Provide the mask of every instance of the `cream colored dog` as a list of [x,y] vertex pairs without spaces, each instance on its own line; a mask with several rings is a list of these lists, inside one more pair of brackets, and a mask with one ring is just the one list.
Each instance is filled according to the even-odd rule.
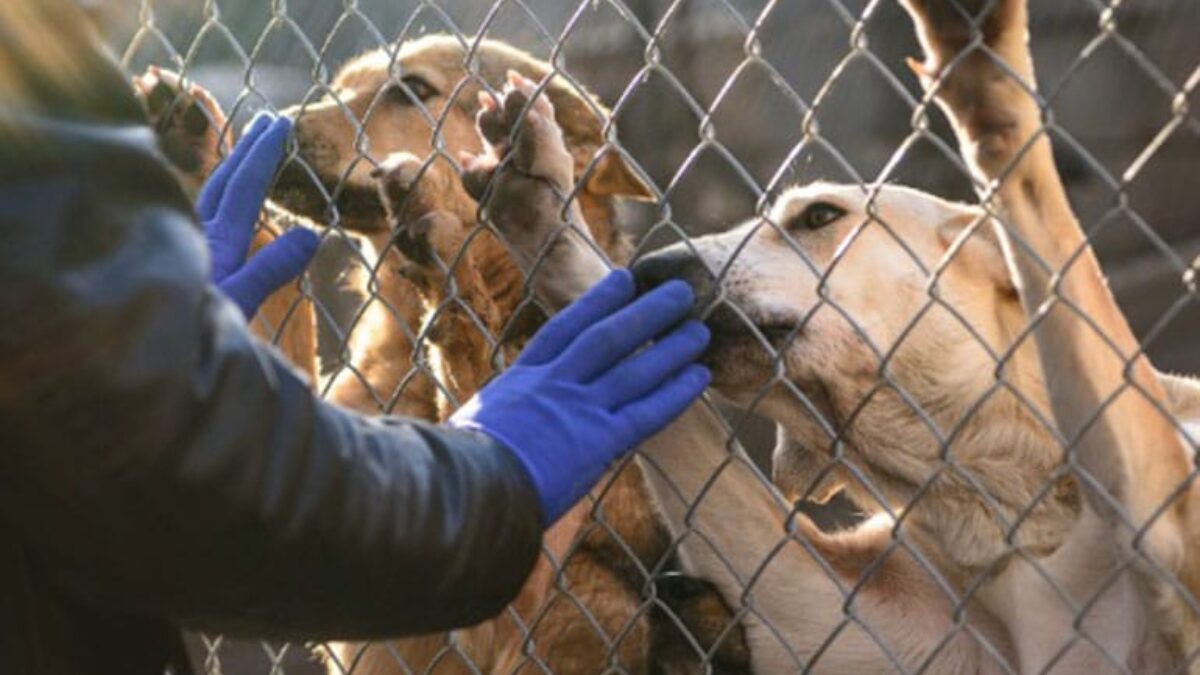
[[[916,68],[928,90],[949,115],[988,208],[956,204],[905,187],[812,185],[787,191],[767,214],[725,233],[693,240],[644,259],[634,269],[645,284],[682,276],[709,297],[714,385],[726,397],[774,417],[783,431],[775,459],[775,477],[789,497],[845,486],[875,516],[847,533],[822,533],[765,482],[743,455],[726,450],[727,429],[701,404],[641,449],[653,494],[676,532],[691,572],[715,582],[730,605],[750,608],[743,618],[755,672],[1160,673],[1186,670],[1197,644],[1198,491],[1181,425],[1200,413],[1200,388],[1190,380],[1162,375],[1150,366],[1114,301],[1066,200],[1041,123],[1027,39],[1025,0],[906,0],[928,58]],[[547,100],[526,106],[535,85],[516,77],[504,98],[482,114],[485,151],[468,163],[467,186],[479,197],[487,185],[486,214],[520,254],[542,299],[561,306],[606,272],[571,195],[573,168]],[[509,124],[528,106],[511,148]]]

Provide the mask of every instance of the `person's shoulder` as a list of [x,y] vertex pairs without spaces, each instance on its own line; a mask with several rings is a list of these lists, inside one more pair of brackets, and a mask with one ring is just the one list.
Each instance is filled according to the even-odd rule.
[[91,123],[13,110],[0,105],[0,182],[7,183],[42,176],[48,173],[64,173],[102,178],[132,171],[146,177],[161,163],[154,136],[147,126],[136,124]]

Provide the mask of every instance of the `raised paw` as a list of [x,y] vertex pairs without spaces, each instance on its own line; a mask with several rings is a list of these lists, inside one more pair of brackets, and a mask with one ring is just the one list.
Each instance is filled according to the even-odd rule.
[[926,58],[923,64],[910,59],[909,65],[924,79],[936,76],[964,50],[978,40],[991,49],[1005,56],[1015,47],[1023,45],[1026,32],[1026,0],[899,0],[914,21]]
[[468,191],[476,200],[482,200],[497,168],[502,165],[527,177],[542,180],[565,196],[573,184],[573,160],[566,146],[561,129],[555,119],[555,111],[548,97],[537,91],[537,83],[511,70],[499,98],[483,91],[479,94],[481,109],[475,122],[484,145],[484,151],[477,156],[463,155],[465,172],[464,181]]
[[534,82],[512,71],[499,98],[481,93],[481,109],[477,117],[477,128],[484,150],[476,156],[465,152],[460,157],[463,166],[462,183],[466,190],[479,204],[484,222],[500,234],[509,250],[516,254],[522,265],[530,265],[535,261],[566,274],[574,263],[560,256],[546,256],[550,251],[587,250],[594,246],[574,191],[574,163],[554,115],[554,108],[546,96],[538,93]]
[[373,173],[389,221],[394,231],[393,242],[406,259],[399,272],[423,290],[434,290],[442,285],[448,270],[464,246],[467,231],[461,216],[444,208],[446,191],[457,177],[439,163],[428,163],[409,153],[401,152],[387,157]]
[[193,83],[185,87],[182,78],[176,73],[151,66],[145,73],[133,78],[133,86],[145,106],[151,126],[156,132],[162,151],[180,174],[187,188],[195,195],[228,149],[222,137],[227,121],[219,105],[207,91]]
[[1022,153],[1021,149],[1035,137],[1041,123],[1028,40],[1026,0],[900,0],[911,17],[925,55],[923,63],[910,59],[909,64],[927,91],[931,92],[948,116],[970,163],[986,176],[1001,175]]

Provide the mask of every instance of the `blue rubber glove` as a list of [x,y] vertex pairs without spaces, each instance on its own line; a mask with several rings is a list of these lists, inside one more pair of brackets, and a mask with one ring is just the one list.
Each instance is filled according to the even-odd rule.
[[253,233],[277,167],[282,159],[291,124],[289,119],[260,115],[205,184],[197,200],[197,213],[202,224],[212,263],[211,281],[239,306],[247,318],[252,317],[265,299],[273,292],[301,274],[317,250],[319,238],[314,232],[301,228],[290,229],[262,248],[250,260],[246,260]]
[[553,523],[590,490],[612,462],[682,414],[707,386],[710,376],[706,368],[694,363],[710,341],[708,329],[695,319],[680,324],[692,308],[694,294],[686,283],[675,281],[665,283],[635,300],[635,285],[628,270],[617,270],[556,316],[537,333],[512,367],[497,377],[451,417],[449,424],[486,433],[511,450],[527,471],[538,494],[544,527]]

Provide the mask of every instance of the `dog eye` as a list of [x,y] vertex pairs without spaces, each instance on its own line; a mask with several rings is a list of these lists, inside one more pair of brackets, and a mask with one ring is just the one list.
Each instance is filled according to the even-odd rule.
[[401,83],[390,84],[385,94],[389,100],[400,105],[410,105],[416,102],[424,102],[437,95],[438,91],[427,81],[417,75],[406,75],[401,79]]
[[846,210],[833,204],[825,202],[816,202],[807,206],[789,225],[793,228],[800,227],[810,230],[817,230],[829,225],[846,215]]

